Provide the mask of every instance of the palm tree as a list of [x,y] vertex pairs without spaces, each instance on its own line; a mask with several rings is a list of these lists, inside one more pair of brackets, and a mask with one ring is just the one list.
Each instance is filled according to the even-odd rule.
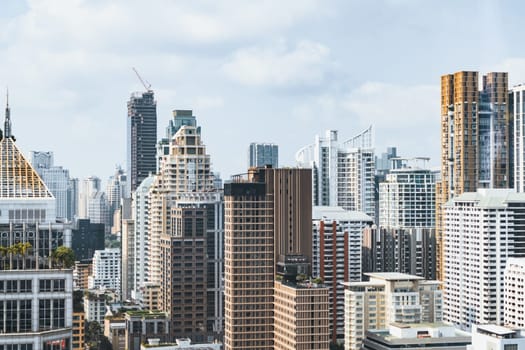
[[54,265],[60,268],[70,268],[74,265],[75,261],[75,258],[74,253],[72,249],[64,246],[60,246],[52,252],[51,257],[52,261]]
[[0,254],[2,257],[2,261],[1,268],[4,269],[5,269],[5,262],[6,264],[5,257],[7,256],[8,252],[8,248],[3,246],[0,246]]

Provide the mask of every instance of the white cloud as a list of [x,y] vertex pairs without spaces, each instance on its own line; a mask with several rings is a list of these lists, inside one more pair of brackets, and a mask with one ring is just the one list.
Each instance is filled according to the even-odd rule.
[[235,52],[228,63],[223,66],[223,70],[230,78],[247,85],[288,86],[304,85],[309,86],[320,84],[325,78],[331,66],[330,57],[330,50],[326,47],[319,43],[308,41],[302,41],[293,47],[288,46],[283,40],[273,46],[259,47],[259,46],[241,49]]

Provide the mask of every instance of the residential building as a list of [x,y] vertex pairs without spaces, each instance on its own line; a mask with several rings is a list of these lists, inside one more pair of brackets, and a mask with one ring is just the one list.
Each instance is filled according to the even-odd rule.
[[508,99],[507,89],[508,83],[508,73],[492,72],[483,77],[482,91],[478,89],[479,83],[478,72],[472,71],[463,71],[441,76],[441,181],[436,182],[436,225],[438,248],[437,270],[439,279],[444,280],[444,217],[443,206],[452,198],[466,192],[474,192],[478,188],[506,188],[511,187],[511,154],[509,134],[510,124],[507,117]]
[[[403,168],[393,169],[387,174],[384,182],[380,183],[379,188],[379,226],[390,228],[435,228],[435,173],[428,169],[416,167],[401,167]],[[428,160],[428,158],[419,158],[416,160]]]
[[75,266],[73,272],[73,282],[74,290],[88,290],[88,278],[92,273],[92,259],[87,260],[79,261],[75,261]]
[[122,258],[121,261],[122,267],[121,276],[122,298],[124,300],[132,300],[132,292],[134,289],[135,271],[137,267],[135,264],[135,249],[136,249],[134,220],[129,219],[122,219],[121,240],[121,254]]
[[473,325],[472,330],[472,344],[466,348],[469,350],[484,350],[488,349],[499,350],[508,350],[512,349],[517,350],[525,350],[525,330],[508,327],[499,326],[492,324],[485,324],[483,325]]
[[275,305],[274,314],[274,349],[290,350],[301,349],[328,349],[330,339],[329,336],[329,314],[328,310],[330,309],[327,288],[323,285],[319,286],[310,284],[292,283],[284,281],[275,281],[274,301]]
[[142,181],[152,173],[156,173],[156,153],[157,131],[157,121],[156,102],[154,99],[154,93],[151,89],[145,92],[137,92],[132,94],[130,99],[127,104],[128,111],[127,122],[127,164],[128,188],[127,193],[132,193],[139,186]]
[[73,327],[72,334],[73,334],[72,341],[72,350],[85,350],[85,315],[83,311],[79,311],[77,312],[73,312],[73,324],[72,329]]
[[122,198],[130,198],[130,195],[127,191],[127,176],[123,169],[119,166],[117,166],[114,175],[109,178],[105,191],[108,204],[108,215],[111,226],[114,226],[113,219],[116,211],[120,209]]
[[131,290],[131,299],[139,302],[143,300],[143,292],[146,284],[150,282],[151,256],[151,238],[149,230],[150,204],[150,199],[149,192],[154,180],[154,176],[152,175],[142,181],[133,194],[132,209],[132,218],[134,229],[132,234],[134,243],[134,250],[132,256],[134,270],[132,276],[132,281],[130,286]]
[[248,167],[263,167],[269,165],[274,168],[278,168],[278,145],[270,143],[251,143],[249,147],[248,154]]
[[29,350],[50,349],[59,346],[69,349],[72,345],[73,308],[72,297],[73,291],[72,270],[62,262],[52,258],[53,252],[59,247],[71,247],[71,228],[69,224],[59,223],[56,219],[56,199],[19,149],[12,134],[9,105],[7,105],[4,131],[0,143],[0,247],[10,254],[3,254],[0,260],[0,308],[2,316],[0,320],[0,347],[7,349]]
[[103,250],[96,250],[93,257],[93,275],[88,277],[88,289],[107,289],[116,292],[120,295],[121,285],[121,253],[119,248],[107,248]]
[[104,325],[104,318],[106,314],[107,310],[107,301],[109,298],[109,294],[104,290],[89,290],[84,296],[83,300],[85,320],[89,322],[97,321],[100,325]]
[[360,211],[365,213],[371,217],[375,218],[375,160],[372,138],[372,126],[358,135],[344,142],[338,142],[338,132],[334,130],[328,130],[325,137],[316,136],[315,143],[307,146],[298,151],[296,155],[297,164],[301,167],[312,168],[313,204],[317,206],[340,206],[347,210]]
[[442,293],[439,289],[440,281],[427,281],[420,277],[406,274],[389,272],[391,273],[366,273],[371,281],[363,282],[345,282],[345,349],[352,350],[360,349],[367,330],[386,329],[392,322],[405,324],[418,323],[433,323],[442,321]]
[[[310,275],[312,257],[311,214],[312,199],[311,194],[311,169],[276,169],[268,168],[250,168],[247,178],[235,177],[225,186],[225,349],[285,349],[300,343],[303,349],[328,349],[329,342],[328,315],[328,310],[320,308],[306,316],[305,327],[294,327],[298,320],[283,314],[295,303],[302,304],[300,297],[292,302],[287,295],[300,294],[301,283],[298,278]],[[321,287],[317,292],[311,291],[313,300],[325,300],[319,305],[325,305],[328,298],[328,288]],[[308,343],[303,343],[303,334],[311,334],[315,338]],[[283,283],[275,282],[275,275],[279,276]],[[305,309],[311,310],[312,306],[303,305]],[[282,284],[290,285],[292,289],[288,289]],[[320,318],[315,317],[316,312]]]
[[504,274],[504,325],[516,329],[525,329],[525,316],[523,310],[525,310],[525,258],[509,258],[506,264]]
[[[393,323],[387,329],[375,330],[367,330],[366,337],[363,341],[363,348],[373,350],[393,350],[401,347],[419,350],[433,349],[438,350],[467,350],[471,344],[471,337],[469,333],[457,329],[452,326],[442,323],[416,324],[403,324]],[[475,337],[472,337],[473,342]]]
[[453,198],[445,205],[444,250],[445,257],[444,274],[444,320],[451,323],[464,330],[469,330],[472,324],[492,324],[503,325],[504,319],[504,270],[508,259],[514,257],[525,257],[525,228],[521,223],[525,218],[525,194],[509,189],[478,189],[478,192],[467,192]]
[[155,339],[150,339],[147,344],[141,344],[140,350],[188,350],[222,350],[222,344],[214,342],[215,343],[199,343],[193,344],[190,338],[180,338],[180,339],[176,339],[175,343],[161,343]]
[[104,225],[104,233],[110,233],[111,227],[111,223],[109,215],[109,207],[105,192],[97,191],[91,195],[88,199],[87,204],[87,217],[94,223],[99,223]]
[[[178,292],[193,290],[194,306],[192,319],[194,319],[192,338],[197,341],[222,338],[224,321],[223,294],[224,253],[223,246],[223,194],[213,186],[215,177],[211,170],[211,160],[201,137],[200,128],[193,125],[191,111],[175,115],[174,124],[178,129],[170,140],[168,154],[162,154],[158,173],[149,187],[147,198],[149,254],[149,280],[141,288],[145,291],[155,285],[160,287],[160,308],[169,314],[172,324],[170,331],[171,340],[185,335],[180,332],[181,328],[176,324],[188,319],[169,308],[170,300],[177,299]],[[177,252],[174,256],[173,247],[166,247],[167,242],[191,242],[180,236],[182,230],[174,226],[181,215],[177,208],[191,208],[206,214],[198,214],[205,224],[205,246],[182,245],[181,249],[184,257],[180,263],[193,264],[196,251],[205,249],[205,256],[201,252],[196,255],[204,257],[199,263],[203,263],[203,268],[198,268],[199,274],[192,277],[191,284],[171,284],[172,288],[168,288],[163,279],[169,275],[179,275],[179,268],[165,263],[179,257]],[[191,226],[185,233],[190,237],[197,234],[197,226]],[[198,297],[202,292],[206,295],[205,299]]]
[[89,200],[92,196],[98,192],[101,192],[101,179],[95,176],[90,176],[89,178],[83,179],[81,183],[81,187],[78,193],[78,217],[84,219],[89,218],[88,214],[89,206]]
[[525,142],[525,118],[524,120],[525,112],[525,84],[520,84],[510,89],[509,96],[509,117],[511,120],[512,132],[511,134],[513,143],[511,149],[513,152],[512,156],[513,164],[513,185],[517,192],[525,192]]
[[315,206],[312,211],[313,227],[313,243],[312,276],[321,278],[329,289],[330,323],[331,339],[333,343],[344,338],[344,287],[341,282],[362,281],[362,250],[363,230],[367,227],[373,225],[372,218],[362,212],[348,211],[340,207],[321,207]]
[[154,339],[156,341],[165,343],[169,337],[169,319],[166,313],[157,311],[126,311],[124,315],[126,327],[125,330],[125,349],[132,350],[140,350],[143,343],[148,343],[150,339]]
[[105,315],[103,326],[104,332],[104,336],[106,336],[111,344],[113,350],[125,350],[126,340],[126,322],[125,315],[121,313],[118,314],[109,316],[110,315]]
[[363,272],[399,272],[418,276],[430,280],[436,279],[436,237],[434,228],[378,228],[374,226],[365,228],[363,232],[362,253],[362,266]]

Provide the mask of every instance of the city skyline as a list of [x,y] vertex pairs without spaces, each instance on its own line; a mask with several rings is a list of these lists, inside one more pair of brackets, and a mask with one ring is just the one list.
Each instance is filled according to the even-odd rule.
[[[509,72],[509,87],[525,81],[524,49],[514,43],[519,32],[519,4],[512,8],[488,1],[465,4],[430,2],[423,7],[413,0],[385,0],[377,3],[332,1],[262,2],[225,1],[184,4],[160,1],[145,6],[139,2],[35,1],[8,1],[2,4],[0,26],[5,29],[0,36],[0,86],[9,85],[13,133],[21,140],[20,146],[25,154],[43,147],[54,152],[57,163],[70,170],[72,177],[85,178],[94,174],[106,181],[118,163],[125,168],[126,102],[132,92],[145,90],[130,67],[135,67],[152,86],[158,103],[158,130],[161,136],[174,109],[193,109],[203,128],[216,131],[208,135],[208,149],[214,160],[213,168],[226,180],[231,174],[245,172],[245,150],[251,142],[271,142],[279,145],[281,166],[295,166],[294,154],[316,135],[333,128],[347,135],[357,134],[373,123],[375,131],[375,148],[378,152],[395,145],[404,156],[431,156],[430,166],[437,167],[439,163],[439,84],[442,73],[464,70]],[[479,25],[468,26],[460,36],[451,24],[466,16]]]

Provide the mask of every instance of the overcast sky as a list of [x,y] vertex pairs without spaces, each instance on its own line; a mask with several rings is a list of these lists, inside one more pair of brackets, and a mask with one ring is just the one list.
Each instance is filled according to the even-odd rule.
[[144,89],[130,67],[136,67],[153,88],[157,101],[159,137],[163,137],[172,109],[193,109],[216,171],[226,180],[232,174],[244,172],[247,166],[247,149],[250,142],[275,142],[280,147],[280,166],[295,165],[295,152],[328,129],[338,129],[340,139],[350,138],[370,125],[374,125],[376,154],[383,152],[387,146],[397,146],[401,156],[430,156],[432,165],[439,165],[439,84],[441,75],[461,70],[508,71],[511,85],[525,82],[525,46],[523,42],[523,4],[519,2],[487,1],[351,0],[333,1],[299,0],[295,1],[275,0],[258,1],[236,0],[185,1],[165,0],[138,1],[66,0],[0,0],[0,87],[9,86],[14,135],[20,148],[27,154],[32,150],[54,151],[56,164],[68,168],[74,177],[100,176],[105,183],[117,164],[126,165],[126,104],[131,92]]

